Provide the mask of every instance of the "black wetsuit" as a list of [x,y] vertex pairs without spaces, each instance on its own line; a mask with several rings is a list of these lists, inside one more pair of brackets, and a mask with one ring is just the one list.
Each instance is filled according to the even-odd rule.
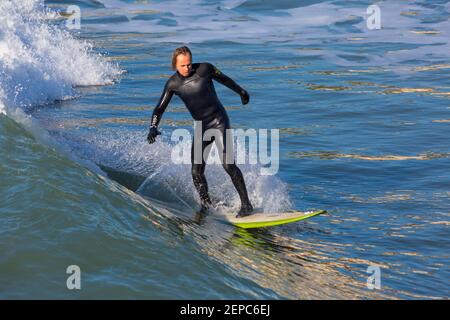
[[[169,78],[159,101],[153,112],[151,123],[151,127],[157,128],[163,114],[171,99],[174,94],[180,97],[195,120],[202,123],[202,131],[196,129],[191,153],[192,175],[195,187],[199,193],[202,204],[202,208],[211,204],[208,192],[208,188],[205,176],[205,163],[203,156],[205,149],[210,148],[206,151],[207,155],[214,140],[221,155],[222,165],[231,178],[239,194],[242,205],[240,215],[248,214],[252,209],[248,196],[242,173],[234,162],[231,135],[226,129],[230,129],[230,122],[227,114],[215,91],[213,79],[226,86],[240,95],[246,95],[248,100],[248,94],[231,79],[222,73],[210,63],[192,63],[191,73],[187,77],[182,76],[177,72]],[[217,129],[219,134],[215,135],[210,141],[202,141],[203,133],[209,129]],[[201,146],[200,160],[194,149],[196,143]],[[227,147],[227,140],[231,143]]]

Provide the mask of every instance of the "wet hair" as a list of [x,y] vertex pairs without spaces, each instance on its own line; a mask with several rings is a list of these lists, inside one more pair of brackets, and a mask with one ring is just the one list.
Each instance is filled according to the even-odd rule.
[[181,54],[187,55],[189,54],[192,59],[192,54],[190,50],[187,46],[181,46],[183,47],[176,48],[173,53],[172,56],[172,69],[175,70],[176,70],[176,68],[177,56]]

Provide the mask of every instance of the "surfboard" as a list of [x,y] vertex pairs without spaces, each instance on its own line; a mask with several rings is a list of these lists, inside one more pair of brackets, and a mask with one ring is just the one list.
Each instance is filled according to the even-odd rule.
[[257,228],[268,227],[291,223],[307,219],[328,212],[325,210],[316,210],[314,211],[294,211],[283,213],[255,213],[251,215],[244,217],[240,218],[236,218],[235,215],[227,214],[226,219],[232,224],[239,227],[247,229],[253,228]]

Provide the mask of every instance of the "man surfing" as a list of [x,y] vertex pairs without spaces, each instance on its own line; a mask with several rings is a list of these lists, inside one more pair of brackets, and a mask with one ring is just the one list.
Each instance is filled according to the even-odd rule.
[[[229,175],[240,197],[241,207],[236,218],[251,215],[253,208],[250,202],[242,173],[234,161],[232,136],[229,129],[231,128],[229,119],[225,109],[217,96],[212,79],[219,82],[240,95],[242,104],[246,105],[249,101],[249,94],[234,81],[209,63],[192,63],[192,53],[188,47],[184,46],[174,50],[172,57],[172,69],[177,70],[167,81],[159,101],[153,112],[150,129],[147,139],[150,144],[154,143],[159,132],[158,128],[162,115],[174,94],[180,97],[193,117],[199,124],[195,129],[191,152],[192,176],[194,184],[199,194],[201,205],[200,212],[205,213],[212,204],[208,191],[208,187],[205,175],[206,162],[212,143],[216,143],[223,168]],[[209,141],[203,141],[204,134],[207,130],[217,132]]]

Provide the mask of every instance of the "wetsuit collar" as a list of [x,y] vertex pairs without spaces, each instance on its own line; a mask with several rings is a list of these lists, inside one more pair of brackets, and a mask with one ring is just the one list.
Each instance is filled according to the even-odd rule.
[[187,79],[194,75],[195,71],[196,70],[192,67],[190,72],[188,76],[182,76],[178,71],[178,69],[176,72],[180,78],[185,79]]

